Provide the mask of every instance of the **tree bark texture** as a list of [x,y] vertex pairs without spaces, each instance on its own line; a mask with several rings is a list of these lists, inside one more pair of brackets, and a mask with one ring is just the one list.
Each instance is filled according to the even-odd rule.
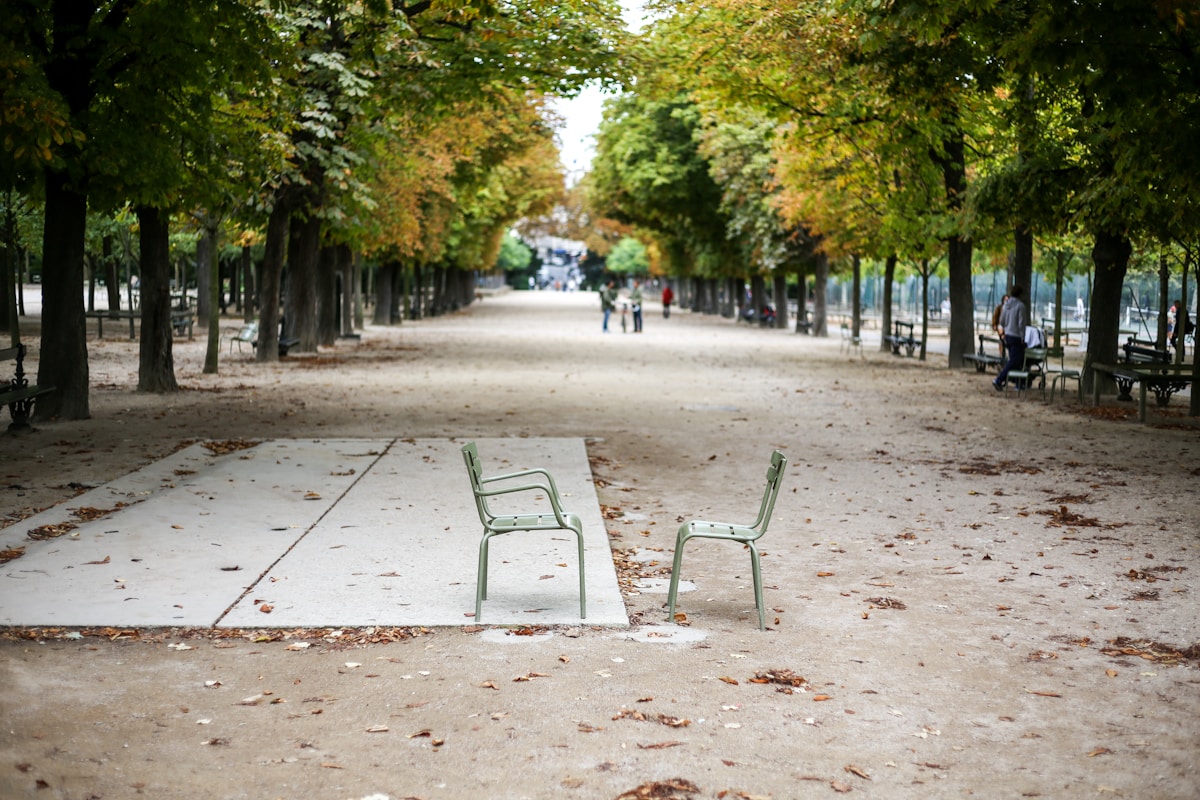
[[[205,224],[202,239],[208,243],[205,253],[206,260],[199,259],[200,248],[197,249],[197,275],[208,274],[206,303],[209,312],[204,323],[207,327],[207,341],[205,362],[202,370],[204,374],[217,374],[219,369],[220,339],[220,294],[222,290],[218,247],[219,225],[214,219]],[[198,300],[206,294],[200,291],[198,279]],[[198,323],[200,318],[197,310]]]
[[789,328],[789,316],[786,275],[780,268],[773,272],[773,294],[776,311],[775,328],[785,330]]
[[319,248],[317,263],[316,303],[317,307],[316,320],[316,330],[317,344],[321,346],[334,346],[337,337],[338,293],[338,279],[337,246],[327,245]]
[[814,269],[814,301],[813,318],[810,332],[811,336],[828,337],[827,313],[827,288],[829,273],[829,258],[823,251],[816,254]]
[[[209,325],[210,315],[214,315],[214,305],[211,301],[213,280],[211,265],[215,259],[216,253],[216,243],[207,224],[202,224],[196,247],[196,273],[197,295],[196,308],[197,324],[203,327]],[[181,285],[181,289],[186,287]]]
[[89,419],[89,377],[83,295],[84,261],[87,203],[86,196],[69,185],[66,176],[47,172],[46,177],[46,197],[44,209],[42,305],[42,335],[38,363],[37,385],[55,387],[56,391],[40,397],[35,406],[35,419]]
[[257,307],[257,301],[256,284],[251,247],[243,246],[241,253],[241,269],[243,285],[243,302],[242,306],[243,314],[243,320],[248,323],[253,321]]
[[1085,392],[1092,390],[1095,380],[1100,379],[1111,385],[1112,377],[1097,375],[1089,366],[1094,363],[1105,364],[1116,364],[1118,347],[1121,297],[1132,246],[1128,239],[1121,233],[1102,232],[1095,236],[1092,254],[1095,270],[1095,279],[1092,291],[1088,335],[1088,345],[1082,382]]
[[390,319],[393,300],[393,283],[397,275],[397,266],[395,262],[388,262],[379,265],[376,270],[375,293],[375,300],[372,323],[376,325],[391,325]]
[[285,260],[290,226],[290,211],[283,202],[277,202],[268,219],[264,258],[260,273],[259,289],[261,308],[257,353],[255,358],[259,362],[278,362],[280,295],[283,266]]
[[285,316],[288,335],[299,338],[295,348],[298,352],[316,352],[318,344],[317,321],[318,263],[321,219],[311,214],[304,218],[293,217],[289,244],[287,289],[285,295]]
[[857,254],[852,256],[852,314],[851,333],[853,337],[857,339],[861,336],[862,316],[861,298],[862,294],[862,276],[861,259]]
[[138,392],[164,393],[178,391],[173,362],[173,332],[171,324],[169,230],[168,215],[159,208],[139,207],[137,213],[140,228],[139,239],[141,266],[141,330],[140,334]]
[[[891,346],[886,340],[886,336],[891,335],[892,329],[893,285],[898,257],[894,254],[890,254],[885,261],[883,288],[883,296],[881,302],[881,333],[880,352],[890,352]],[[952,320],[954,317],[954,312],[952,307]]]
[[[948,367],[955,368],[963,365],[963,355],[974,352],[976,346],[974,324],[974,300],[972,286],[972,241],[965,236],[958,234],[948,238],[948,291],[951,307],[949,334]],[[965,141],[960,129],[945,141],[945,156],[941,163],[944,187],[949,208],[956,212],[961,209],[967,190],[967,177],[965,167]]]

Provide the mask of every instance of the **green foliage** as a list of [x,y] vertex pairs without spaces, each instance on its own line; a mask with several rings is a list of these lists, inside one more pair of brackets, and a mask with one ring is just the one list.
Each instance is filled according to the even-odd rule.
[[682,94],[660,100],[628,92],[607,102],[597,140],[596,158],[588,188],[591,207],[620,222],[638,227],[658,239],[673,271],[682,274],[693,269],[712,275],[731,265],[726,216],[721,211],[721,190],[711,176],[709,162],[701,155],[697,142],[701,111]]
[[501,242],[499,251],[494,268],[507,272],[522,271],[529,267],[533,259],[533,251],[525,242],[510,232],[505,234]]
[[607,270],[610,272],[635,276],[642,276],[649,273],[649,263],[645,246],[634,237],[624,237],[616,244],[608,255],[606,260]]

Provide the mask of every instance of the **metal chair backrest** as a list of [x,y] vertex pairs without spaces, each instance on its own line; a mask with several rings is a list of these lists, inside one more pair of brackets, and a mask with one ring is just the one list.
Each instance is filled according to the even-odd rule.
[[766,474],[767,483],[757,517],[750,527],[757,532],[757,538],[765,534],[771,518],[783,475],[787,464],[787,457],[777,450],[771,455],[771,462]]
[[478,512],[485,526],[493,516],[488,509],[483,492],[482,479],[482,469],[475,442],[468,442],[462,449]]

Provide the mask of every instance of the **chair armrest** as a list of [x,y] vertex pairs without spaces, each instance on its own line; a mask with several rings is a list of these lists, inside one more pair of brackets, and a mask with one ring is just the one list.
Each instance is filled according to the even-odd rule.
[[[548,485],[540,483],[534,483],[508,487],[504,487],[490,490],[480,489],[475,493],[480,497],[491,497],[533,491],[538,491],[545,494],[557,521],[565,528],[569,527],[564,516],[566,512],[557,493]],[[496,476],[500,478],[514,476]]]
[[535,475],[540,475],[544,477],[549,486],[549,491],[557,498],[559,495],[554,477],[546,470],[539,467],[515,472],[481,478],[481,484],[486,484],[490,483]]

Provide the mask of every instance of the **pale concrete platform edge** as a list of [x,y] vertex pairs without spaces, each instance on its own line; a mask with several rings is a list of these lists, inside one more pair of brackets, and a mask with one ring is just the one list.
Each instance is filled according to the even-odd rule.
[[[24,546],[25,554],[0,569],[0,625],[267,628],[295,627],[444,626],[473,624],[476,561],[481,530],[459,450],[465,439],[365,439],[263,440],[251,448],[215,455],[198,443],[0,531],[3,547]],[[487,469],[498,472],[540,466],[551,470],[569,504],[584,521],[588,619],[579,619],[575,544],[556,532],[501,537],[494,541],[483,625],[629,625],[582,439],[477,438]],[[68,535],[40,541],[26,539],[28,529],[65,522],[77,525]],[[112,509],[100,519],[80,522],[74,509]]]

